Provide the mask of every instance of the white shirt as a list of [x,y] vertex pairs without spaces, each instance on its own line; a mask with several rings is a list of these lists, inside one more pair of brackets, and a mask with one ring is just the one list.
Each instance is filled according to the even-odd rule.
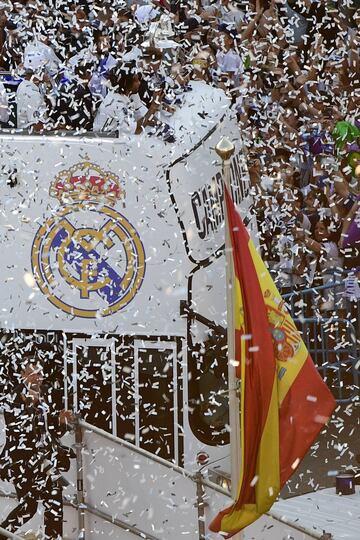
[[39,88],[32,82],[24,79],[20,84],[16,93],[17,111],[17,127],[23,129],[39,122],[43,122],[47,120],[46,109],[46,104],[44,99],[40,92]]
[[334,241],[330,241],[320,243],[322,247],[322,251],[319,256],[318,254],[313,254],[312,259],[310,263],[310,279],[312,283],[315,275],[318,260],[322,276],[323,282],[325,284],[334,279],[334,272],[337,271],[343,267],[343,260],[339,253],[338,247]]
[[241,28],[243,22],[245,18],[245,13],[237,8],[237,7],[229,3],[228,7],[221,5],[220,8],[220,14],[219,21],[220,23],[233,24],[237,29]]
[[122,59],[123,62],[133,62],[131,61],[137,62],[141,57],[143,53],[143,52],[139,47],[135,46],[133,46],[130,51],[127,52],[123,54]]
[[0,122],[7,123],[9,119],[10,114],[8,104],[8,98],[6,90],[2,82],[0,82]]
[[232,72],[236,75],[240,75],[243,71],[243,64],[239,54],[232,49],[231,49],[226,52],[219,51],[216,56],[218,66],[222,73]]
[[111,88],[100,105],[100,106],[94,120],[93,129],[96,132],[106,132],[119,130],[119,134],[135,134],[136,128],[136,121],[131,101],[129,97],[115,92]]
[[149,3],[148,5],[139,6],[136,10],[135,15],[135,17],[139,24],[148,24],[149,22],[157,17],[159,13],[159,10]]
[[230,106],[230,101],[223,90],[212,86],[201,80],[199,81],[193,80],[188,83],[192,90],[182,93],[182,105],[176,109],[173,115],[165,121],[175,129],[176,134],[176,138],[179,144],[184,144],[185,148],[190,147],[208,133],[211,126],[216,125],[228,110]]
[[327,254],[320,258],[320,263],[321,269],[325,274],[327,270],[334,270],[342,267],[343,263],[342,258],[339,254],[338,248],[335,242],[329,241],[331,242],[326,242],[322,243],[323,250]]
[[245,18],[245,13],[237,8],[237,7],[231,4],[227,8],[223,5],[220,6],[216,4],[204,7],[204,11],[209,15],[217,18],[219,23],[222,23],[234,26],[236,29],[240,29]]
[[95,64],[98,60],[97,56],[96,56],[91,48],[84,48],[78,53],[69,58],[68,62],[69,70],[74,71],[75,67],[82,63],[90,63]]
[[60,59],[56,55],[51,47],[35,39],[35,40],[26,46],[24,52],[24,69],[31,69],[35,71],[46,66],[50,72],[56,72],[60,63]]
[[144,117],[148,110],[144,103],[142,101],[139,95],[140,94],[134,94],[130,96],[131,107],[134,113],[135,120],[137,121],[143,117]]
[[92,94],[99,96],[105,97],[107,92],[106,84],[107,80],[105,76],[111,69],[117,65],[117,61],[110,53],[106,60],[103,64],[100,70],[100,66],[93,74],[89,83],[89,87]]
[[300,276],[295,273],[295,271],[299,266],[301,262],[301,258],[297,244],[296,244],[292,235],[287,235],[281,234],[276,240],[276,248],[274,245],[275,251],[279,257],[279,262],[275,264],[273,268],[278,271],[280,285],[283,287],[289,287],[295,285],[299,285],[305,283],[305,276]]

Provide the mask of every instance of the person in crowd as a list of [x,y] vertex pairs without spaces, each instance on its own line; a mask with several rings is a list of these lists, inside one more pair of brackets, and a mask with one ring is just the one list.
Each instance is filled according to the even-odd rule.
[[297,190],[288,190],[284,195],[282,201],[282,206],[287,208],[289,215],[285,226],[277,238],[273,240],[273,245],[277,241],[276,250],[279,260],[273,267],[273,272],[277,274],[276,279],[280,290],[283,295],[304,288],[308,285],[307,277],[308,263],[308,257],[305,247],[296,242],[296,238],[299,233],[304,235],[310,232],[311,224],[307,217],[302,211],[302,207],[303,199],[301,191]]
[[10,115],[9,104],[8,96],[4,85],[1,81],[0,83],[0,125],[4,125],[6,126],[9,120]]
[[45,99],[40,87],[42,83],[49,81],[49,77],[47,73],[43,71],[38,71],[36,72],[28,68],[24,73],[24,77],[17,90],[16,96],[17,110],[17,127],[20,129],[29,129],[35,131],[42,131],[45,127],[48,120],[48,111]]
[[219,24],[223,24],[230,25],[237,30],[240,30],[245,19],[245,14],[235,3],[228,0],[220,0],[220,2],[215,2],[208,6],[205,6],[201,14],[202,19],[206,20],[215,21]]
[[359,275],[360,267],[360,195],[358,195],[355,200],[348,214],[344,217],[343,222],[340,239],[338,244],[344,255],[344,267],[350,271],[355,270]]
[[[15,387],[5,408],[6,442],[1,455],[1,477],[14,483],[19,503],[1,523],[1,527],[13,533],[36,514],[39,499],[43,501],[44,510],[45,539],[50,540],[61,540],[63,532],[63,508],[62,493],[64,482],[61,472],[70,469],[70,458],[75,456],[74,451],[60,444],[60,440],[75,418],[70,411],[64,410],[56,412],[51,394],[52,389],[44,385],[43,371],[42,366],[35,354],[30,354],[23,359],[20,384]],[[6,536],[0,533],[0,540],[6,540]]]
[[155,121],[155,114],[159,109],[160,101],[154,100],[148,108],[144,105],[138,97],[138,92],[141,84],[138,73],[134,64],[129,64],[124,66],[113,68],[109,78],[110,86],[107,94],[100,106],[94,121],[94,131],[116,132],[120,135],[125,134],[140,134],[145,127],[149,125],[153,125]]
[[228,26],[223,24],[219,27],[220,31],[218,41],[218,51],[216,55],[216,60],[218,68],[218,73],[219,83],[231,89],[239,87],[240,81],[240,77],[243,72],[243,63],[235,42],[236,42],[237,33]]
[[0,59],[0,64],[2,68],[9,71],[14,70],[21,64],[23,52],[23,48],[20,34],[17,23],[9,17],[5,20],[3,20],[4,25],[2,29],[3,35]]
[[93,72],[89,85],[92,95],[101,101],[106,95],[107,91],[106,83],[108,74],[111,69],[116,66],[117,60],[111,50],[111,39],[110,35],[101,33],[99,30],[98,32],[94,33],[96,49],[96,59],[94,63],[96,67]]
[[360,246],[360,195],[358,195],[349,212],[343,220],[343,224],[341,236],[342,237],[339,244],[343,247],[358,245]]
[[[324,219],[320,219],[312,226],[311,235],[298,235],[298,237],[308,251],[312,256],[309,264],[310,270],[310,281],[313,285],[324,286],[337,282],[337,277],[342,276],[343,261],[336,241],[338,236],[334,225],[328,217]],[[325,290],[322,296],[322,302],[319,309],[323,311],[334,309],[335,305],[333,292],[330,288]]]
[[145,49],[142,55],[141,68],[141,81],[138,94],[142,100],[148,107],[155,96],[159,97],[166,92],[166,87],[169,83],[161,67],[163,58],[163,54],[161,50],[154,47],[150,47]]
[[46,68],[49,73],[56,73],[60,65],[60,60],[55,53],[51,46],[48,44],[49,40],[49,35],[39,34],[24,48],[23,68],[35,71],[43,70]]
[[53,129],[59,129],[88,132],[92,130],[96,102],[90,89],[89,84],[93,71],[93,64],[85,61],[77,64],[74,68],[74,75],[69,79],[63,77],[52,96],[48,94],[49,106],[49,123],[51,123]]

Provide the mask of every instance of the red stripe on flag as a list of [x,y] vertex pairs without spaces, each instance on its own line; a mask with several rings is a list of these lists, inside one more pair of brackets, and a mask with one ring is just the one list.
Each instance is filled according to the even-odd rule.
[[293,383],[280,407],[280,478],[282,487],[294,472],[295,465],[299,463],[303,458],[334,410],[335,401],[330,391],[323,381],[309,355],[302,368]]
[[[246,339],[246,363],[244,417],[244,475],[240,493],[235,508],[240,508],[247,503],[255,503],[255,487],[250,485],[256,475],[256,467],[259,447],[269,408],[276,371],[276,363],[273,352],[272,338],[270,332],[266,308],[254,263],[249,248],[249,235],[233,204],[227,190],[225,192],[229,228],[233,249],[234,271],[239,281],[243,298],[244,309],[245,331],[252,338]],[[240,355],[235,359],[240,362]],[[239,355],[239,347],[235,350]],[[238,305],[233,309],[239,309]]]

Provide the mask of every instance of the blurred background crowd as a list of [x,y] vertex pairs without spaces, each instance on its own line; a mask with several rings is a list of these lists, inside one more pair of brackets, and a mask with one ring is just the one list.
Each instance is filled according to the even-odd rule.
[[138,134],[150,127],[169,144],[175,142],[170,116],[181,104],[183,94],[195,91],[191,81],[201,81],[226,93],[237,115],[248,165],[262,252],[283,293],[316,285],[326,286],[318,309],[333,310],[337,300],[327,284],[345,282],[345,294],[350,300],[359,298],[360,254],[360,115],[360,56],[360,0],[261,0],[252,1],[208,0],[158,0],[140,2],[109,0],[20,0],[0,2],[0,117],[2,130],[23,129],[33,132],[60,131]]

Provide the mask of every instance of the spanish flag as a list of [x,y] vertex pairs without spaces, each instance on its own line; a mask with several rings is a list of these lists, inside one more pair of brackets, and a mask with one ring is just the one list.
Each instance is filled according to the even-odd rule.
[[229,538],[249,525],[269,510],[275,501],[281,489],[292,474],[331,415],[336,405],[334,398],[317,371],[307,350],[266,267],[255,248],[227,190],[225,195],[234,266],[234,309],[236,377],[241,379],[240,417],[240,441],[242,461],[239,486],[234,504],[219,513],[210,524],[210,529]]

